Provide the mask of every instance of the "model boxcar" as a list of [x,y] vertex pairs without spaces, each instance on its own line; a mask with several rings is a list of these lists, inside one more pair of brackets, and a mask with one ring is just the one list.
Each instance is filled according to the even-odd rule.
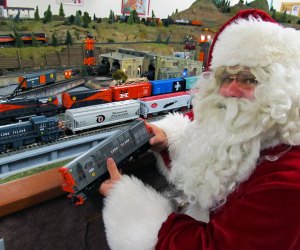
[[64,109],[77,108],[92,105],[102,104],[104,103],[111,102],[112,100],[112,93],[111,89],[104,88],[102,89],[94,89],[81,91],[73,92],[64,92],[62,95],[62,105]]
[[44,116],[37,116],[35,117],[31,117],[29,121],[6,125],[0,127],[0,152],[2,152],[9,148],[19,148],[24,145],[28,145],[37,141],[47,142],[52,141],[56,139],[60,136],[61,131],[59,127],[59,123],[58,118],[54,117],[48,118]]
[[59,106],[59,99],[55,96],[47,96],[49,97],[33,98],[17,98],[4,100],[0,100],[0,124],[4,124],[21,119],[26,116],[39,115],[43,115],[48,116],[55,115],[60,107]]
[[200,77],[201,76],[189,76],[191,77],[187,77],[185,78],[186,82],[186,90],[189,90],[194,88]]
[[38,87],[44,85],[54,83],[56,80],[56,71],[54,70],[50,70],[48,71],[47,71],[35,73],[24,75],[19,77],[19,83],[20,87],[22,90],[26,90]]
[[155,96],[148,97],[144,98],[140,98],[140,115],[146,118],[150,115],[155,115],[160,113],[163,112],[175,111],[180,109],[185,108],[189,109],[191,105],[191,95],[187,92],[183,92],[173,93]]
[[181,78],[169,78],[171,79],[167,79],[151,81],[150,82],[152,85],[152,95],[157,95],[169,93],[185,91],[186,90],[186,86],[185,79]]
[[149,148],[149,140],[151,136],[143,121],[137,119],[124,129],[117,132],[100,143],[88,151],[72,161],[64,167],[60,168],[60,171],[64,178],[63,190],[70,193],[69,196],[75,204],[82,204],[91,188],[96,185],[98,186],[101,181],[103,181],[107,172],[106,161],[108,158],[112,157],[120,168],[120,163],[127,159],[136,157],[142,152]]
[[109,87],[112,89],[112,97],[114,101],[121,101],[131,99],[135,99],[150,96],[151,94],[151,83],[149,82],[138,82],[140,83],[131,84],[127,84],[116,86]]
[[140,105],[138,100],[125,100],[127,101],[114,102],[103,104],[84,107],[83,108],[71,109],[66,110],[65,115],[66,127],[74,133],[80,131],[94,128],[102,126],[116,123],[125,121],[132,120],[139,117],[139,109]]

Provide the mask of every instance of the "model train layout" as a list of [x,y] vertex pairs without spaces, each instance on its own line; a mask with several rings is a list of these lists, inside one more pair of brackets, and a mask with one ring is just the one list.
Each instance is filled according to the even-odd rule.
[[60,168],[60,172],[63,176],[64,179],[63,190],[69,193],[68,197],[77,205],[82,204],[86,198],[91,189],[107,178],[107,174],[106,159],[112,157],[119,167],[127,160],[131,161],[133,159],[149,148],[149,141],[152,135],[142,120],[136,120],[124,129],[114,134],[103,141],[65,166]]
[[[193,77],[163,79],[165,80],[146,81],[130,84],[126,84],[115,86],[111,86],[104,88],[72,92],[65,92],[59,96],[52,96],[36,98],[13,98],[0,101],[0,119],[1,123],[0,130],[4,127],[7,134],[0,148],[0,153],[4,152],[8,149],[17,149],[25,145],[29,144],[29,140],[22,138],[26,138],[26,131],[19,130],[17,138],[14,133],[19,128],[22,121],[34,121],[35,117],[44,117],[38,119],[45,119],[59,114],[63,114],[63,119],[53,125],[53,129],[61,132],[59,135],[72,133],[73,134],[88,130],[109,126],[133,120],[139,117],[147,119],[149,117],[179,110],[187,110],[191,108],[192,96],[192,90],[199,77],[195,76]],[[23,83],[25,78],[27,82],[27,87],[33,88],[41,83],[41,77],[45,80],[57,78],[49,76],[56,72],[48,71],[47,73],[43,72],[22,76],[20,82]],[[45,141],[43,133],[36,133],[34,141]],[[65,124],[62,132],[61,124]]]

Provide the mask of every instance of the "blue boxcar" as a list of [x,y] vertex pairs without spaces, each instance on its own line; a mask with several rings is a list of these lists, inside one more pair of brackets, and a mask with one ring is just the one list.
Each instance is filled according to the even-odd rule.
[[199,80],[200,76],[189,76],[191,77],[187,77],[185,78],[186,82],[186,90],[189,90],[193,88],[197,82]]
[[56,80],[56,71],[54,70],[50,70],[46,71],[35,73],[24,75],[19,77],[19,84],[21,85],[20,87],[24,90],[26,90],[38,87],[44,85],[54,83]]
[[175,92],[179,92],[187,90],[186,89],[186,83],[185,79],[181,78],[172,78],[168,79],[158,80],[150,81],[150,82],[152,86],[152,95],[157,95]]

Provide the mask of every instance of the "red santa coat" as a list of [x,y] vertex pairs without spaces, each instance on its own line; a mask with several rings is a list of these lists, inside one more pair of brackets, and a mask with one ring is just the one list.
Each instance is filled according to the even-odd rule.
[[[124,176],[116,183],[105,201],[103,216],[108,242],[112,250],[179,250],[183,249],[194,250],[208,249],[253,250],[300,250],[300,146],[289,147],[283,144],[273,149],[262,152],[260,162],[248,180],[242,183],[228,196],[225,204],[211,214],[209,222],[205,223],[184,214],[173,213],[173,207],[167,199],[150,187],[145,185],[135,177]],[[170,145],[169,152],[171,157],[177,152],[181,134],[191,122],[192,116],[184,117],[180,115],[170,115],[169,119],[166,119],[159,124],[167,134]],[[164,167],[167,159],[165,156],[157,160],[161,171],[168,177],[170,171]],[[270,161],[266,156],[279,156],[278,160]]]
[[172,213],[163,224],[158,235],[157,250],[179,250],[183,249],[194,250],[207,249],[254,250],[300,250],[300,146],[292,147],[281,145],[271,150],[265,151],[261,155],[276,155],[288,149],[277,161],[270,161],[265,159],[258,165],[253,173],[248,180],[240,185],[227,199],[226,203],[210,216],[210,222],[207,224],[196,220],[184,214],[178,214]]

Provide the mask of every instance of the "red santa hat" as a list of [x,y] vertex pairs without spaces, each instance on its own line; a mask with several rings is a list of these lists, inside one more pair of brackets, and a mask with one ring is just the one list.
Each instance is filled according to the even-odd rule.
[[287,66],[291,66],[300,67],[300,43],[300,32],[291,28],[285,28],[280,25],[266,13],[260,10],[251,9],[249,10],[243,10],[239,12],[232,18],[224,24],[216,35],[210,49],[206,69],[210,69],[213,70],[221,66],[232,66],[239,65],[251,67],[259,66],[264,67],[268,66],[274,63],[278,63]]

